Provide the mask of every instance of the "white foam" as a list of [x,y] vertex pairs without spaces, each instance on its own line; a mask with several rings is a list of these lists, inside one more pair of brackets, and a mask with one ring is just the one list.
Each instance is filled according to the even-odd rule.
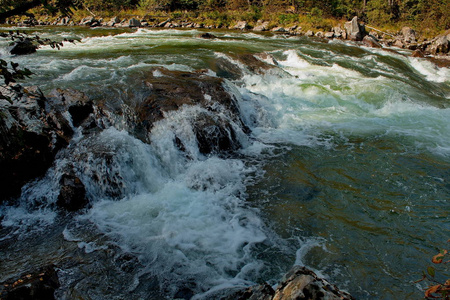
[[421,74],[425,76],[427,80],[434,82],[442,83],[446,82],[450,82],[450,68],[444,67],[438,67],[433,63],[427,60],[419,58],[409,57],[408,60],[412,67],[416,70]]

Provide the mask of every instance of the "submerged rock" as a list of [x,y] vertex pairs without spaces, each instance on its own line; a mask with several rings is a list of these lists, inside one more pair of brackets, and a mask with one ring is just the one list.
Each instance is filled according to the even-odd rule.
[[202,33],[204,34],[200,34],[198,37],[206,39],[211,39],[216,38],[216,36],[212,34],[208,33]]
[[0,299],[5,300],[48,300],[55,299],[55,291],[60,285],[57,273],[56,272],[54,266],[50,265],[50,266],[43,267],[35,271],[21,275],[20,278],[10,280],[1,284],[0,296]]

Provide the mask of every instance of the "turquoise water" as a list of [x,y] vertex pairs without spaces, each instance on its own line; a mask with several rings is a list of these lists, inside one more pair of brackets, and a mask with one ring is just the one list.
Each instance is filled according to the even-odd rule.
[[[44,47],[34,55],[12,58],[36,73],[29,81],[47,92],[55,88],[75,88],[114,108],[138,104],[145,93],[141,80],[158,65],[171,70],[193,71],[203,69],[213,76],[223,76],[216,61],[224,60],[243,74],[240,79],[226,78],[227,88],[238,100],[243,119],[252,131],[250,137],[241,136],[243,146],[234,157],[202,156],[194,147],[187,149],[193,158],[187,161],[171,143],[174,134],[189,141],[192,131],[188,121],[202,109],[185,107],[157,124],[151,132],[151,144],[144,144],[119,127],[108,129],[94,137],[83,137],[73,142],[67,154],[63,154],[45,178],[28,186],[20,207],[2,207],[5,246],[2,251],[8,258],[0,263],[5,277],[34,262],[56,262],[71,271],[61,271],[65,284],[60,293],[61,298],[76,295],[94,299],[110,296],[152,299],[155,289],[172,298],[185,286],[198,298],[214,298],[217,291],[231,287],[248,286],[265,280],[274,285],[293,264],[307,265],[360,299],[420,299],[423,286],[414,283],[429,264],[430,258],[448,241],[450,201],[450,70],[437,68],[427,60],[408,57],[408,52],[400,53],[361,47],[339,41],[328,42],[300,37],[217,31],[217,39],[205,40],[197,37],[200,30],[127,30],[64,28],[27,29],[57,39],[67,37],[80,39],[76,44],[67,44],[59,51]],[[91,292],[87,283],[74,284],[81,268],[65,265],[75,248],[92,261],[100,260],[101,270],[113,270],[102,252],[112,249],[134,254],[139,262],[132,273],[133,283],[130,288],[120,274],[107,278],[115,284],[127,286],[126,292],[119,288],[110,291],[101,286]],[[76,157],[80,176],[94,200],[93,208],[73,219],[60,219],[49,204],[55,202],[55,186],[59,172],[72,157]],[[89,180],[91,174],[101,172],[101,154],[114,153],[115,164],[124,181],[123,199],[115,202],[102,193],[102,185]],[[239,60],[241,54],[252,54],[270,67],[258,69]],[[55,237],[45,246],[39,238],[26,235],[35,231]],[[93,278],[103,278],[92,266],[86,273]],[[24,204],[37,200],[48,204],[36,207]],[[1,42],[0,53],[8,58],[6,43]],[[46,253],[48,258],[36,258],[32,253]],[[24,240],[14,245],[7,242],[12,239]],[[18,248],[23,254],[19,260],[15,254]]]

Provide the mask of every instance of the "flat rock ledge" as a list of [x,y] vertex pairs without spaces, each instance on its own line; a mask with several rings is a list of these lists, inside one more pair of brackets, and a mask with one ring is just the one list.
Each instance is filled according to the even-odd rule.
[[349,293],[342,291],[336,286],[321,278],[311,270],[307,269],[306,267],[294,266],[283,278],[275,290],[269,285],[267,283],[250,287],[246,289],[235,293],[222,299],[223,300],[229,300],[233,299],[240,300],[355,300]]

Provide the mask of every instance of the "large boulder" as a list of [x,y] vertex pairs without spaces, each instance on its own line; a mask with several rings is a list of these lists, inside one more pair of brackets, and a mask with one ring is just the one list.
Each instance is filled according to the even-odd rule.
[[344,26],[347,34],[347,38],[351,40],[357,41],[361,41],[362,40],[364,36],[365,30],[364,26],[359,24],[358,21],[358,17],[356,16],[350,21],[345,23]]
[[25,38],[25,39],[18,41],[14,42],[12,46],[10,48],[10,53],[16,55],[24,55],[28,54],[35,53],[38,47],[38,46],[33,43],[30,38]]
[[67,145],[73,133],[71,127],[61,111],[50,104],[37,87],[29,87],[18,94],[10,101],[0,100],[0,171],[0,191],[0,202],[6,199],[19,196],[21,187],[28,181],[45,174],[46,170],[51,166],[58,151]]
[[[223,79],[207,75],[201,72],[192,72],[172,71],[162,68],[155,68],[144,80],[145,85],[149,87],[147,98],[134,108],[136,116],[129,127],[134,127],[134,134],[139,138],[145,141],[149,139],[148,135],[152,128],[154,123],[164,118],[166,112],[177,110],[183,106],[199,106],[206,109],[205,113],[197,116],[192,120],[194,133],[197,139],[199,151],[204,154],[215,152],[234,150],[240,147],[235,130],[230,122],[237,124],[244,132],[248,132],[248,128],[244,124],[241,118],[237,101],[226,89]],[[184,149],[178,139],[179,148]]]

